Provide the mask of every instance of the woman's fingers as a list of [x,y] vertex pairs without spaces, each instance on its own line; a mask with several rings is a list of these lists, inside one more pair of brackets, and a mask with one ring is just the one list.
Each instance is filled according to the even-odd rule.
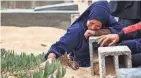
[[104,36],[100,36],[98,39],[98,44],[101,44],[103,41],[104,40],[106,39],[106,35],[102,35]]
[[111,46],[116,43],[116,40],[114,40],[107,46]]
[[116,34],[107,34],[109,35],[104,35],[99,37],[98,40],[98,44],[101,44],[99,45],[104,46],[105,44],[109,46],[110,46],[118,42],[119,40],[119,36]]
[[86,32],[84,35],[87,40],[88,38],[90,35],[90,34]]
[[87,39],[87,38],[89,34],[89,32],[87,30],[84,35],[86,39]]
[[106,38],[101,42],[100,46],[103,46],[108,42],[109,38],[108,37],[104,37]]
[[89,36],[95,35],[95,31],[91,30],[87,30],[84,35],[87,40]]

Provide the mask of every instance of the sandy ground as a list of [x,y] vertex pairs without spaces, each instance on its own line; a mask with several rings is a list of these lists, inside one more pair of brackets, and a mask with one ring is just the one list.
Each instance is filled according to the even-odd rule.
[[13,49],[17,52],[21,52],[32,53],[38,54],[43,52],[47,52],[47,51],[51,45],[51,44],[56,42],[66,31],[61,29],[54,28],[48,27],[15,27],[11,26],[7,27],[8,26],[2,26],[1,29],[1,41],[0,43],[3,48]]
[[[51,45],[52,44],[56,42],[66,31],[65,30],[49,27],[22,27],[6,26],[1,26],[1,37],[0,44],[2,48],[11,49],[13,49],[16,53],[25,52],[28,54],[30,53],[39,54],[44,52],[48,52],[47,51]],[[86,68],[80,68],[80,69],[75,71],[70,68],[67,68],[67,72],[66,73],[65,78],[99,78],[96,76],[91,76],[90,72],[90,68],[88,67]]]

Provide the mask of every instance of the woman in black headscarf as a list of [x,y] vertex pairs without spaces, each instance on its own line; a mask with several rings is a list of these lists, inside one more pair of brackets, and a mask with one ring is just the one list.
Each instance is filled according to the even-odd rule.
[[124,26],[116,21],[110,14],[109,6],[107,1],[99,1],[94,3],[93,3],[79,18],[74,21],[68,29],[64,36],[61,37],[60,40],[55,43],[51,46],[49,50],[46,54],[45,57],[46,59],[51,58],[51,59],[62,56],[65,52],[70,53],[70,51],[73,55],[73,56],[79,64],[81,67],[85,67],[90,66],[90,62],[89,51],[88,37],[91,36],[91,32],[92,32],[96,33],[92,35],[102,35],[112,33],[118,33]]

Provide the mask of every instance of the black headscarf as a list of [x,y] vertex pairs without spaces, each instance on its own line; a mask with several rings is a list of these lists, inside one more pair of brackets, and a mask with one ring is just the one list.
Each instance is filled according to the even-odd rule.
[[77,20],[73,22],[71,26],[73,26],[73,24],[77,24],[76,23],[78,24],[74,26],[80,25],[82,25],[85,29],[86,27],[87,21],[90,20],[94,19],[98,20],[102,22],[102,26],[105,26],[103,25],[107,24],[108,20],[109,20],[110,12],[109,5],[107,1],[96,1],[98,2],[94,2],[91,6],[87,7],[89,8],[85,10],[78,19],[75,19]]

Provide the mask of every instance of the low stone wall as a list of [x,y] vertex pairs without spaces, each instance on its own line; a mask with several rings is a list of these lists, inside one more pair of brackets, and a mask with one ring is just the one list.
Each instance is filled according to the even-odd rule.
[[63,29],[66,29],[70,26],[71,22],[71,13],[1,13],[1,25],[4,26],[19,26],[23,27],[32,26],[44,26],[55,27]]
[[43,1],[37,0],[39,1],[35,0],[31,0],[27,1],[29,0],[25,1],[21,1],[15,0],[17,1],[12,0],[14,1],[10,0],[12,1],[8,0],[10,1],[6,0],[2,0],[1,3],[1,8],[14,9],[29,9],[41,6],[49,5],[62,3],[66,2],[63,0],[62,1],[60,0],[61,1],[54,0],[50,1],[52,0]]

